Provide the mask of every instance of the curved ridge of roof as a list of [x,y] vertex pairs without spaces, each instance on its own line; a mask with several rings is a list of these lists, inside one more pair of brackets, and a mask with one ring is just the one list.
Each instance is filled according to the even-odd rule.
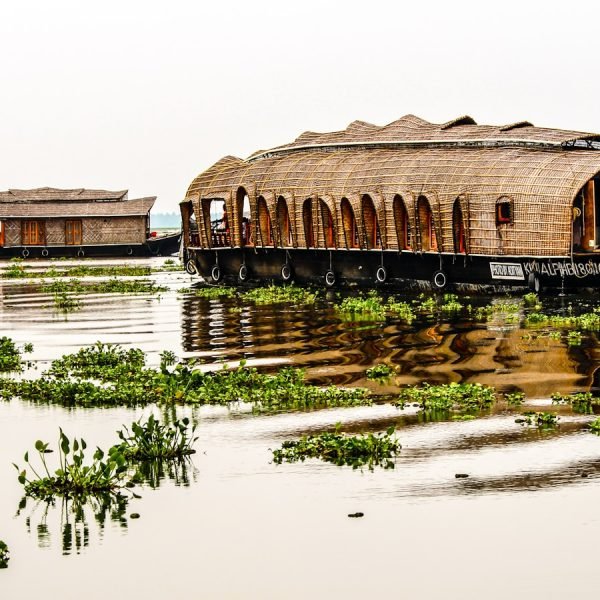
[[520,121],[503,126],[493,125],[480,125],[470,116],[464,115],[442,124],[434,124],[412,114],[408,114],[395,121],[381,127],[362,121],[352,121],[345,130],[327,133],[305,132],[290,143],[267,150],[254,152],[247,160],[249,162],[273,156],[313,149],[329,150],[362,147],[429,146],[449,147],[454,146],[524,146],[554,148],[577,148],[600,149],[600,134],[535,127],[528,121]]

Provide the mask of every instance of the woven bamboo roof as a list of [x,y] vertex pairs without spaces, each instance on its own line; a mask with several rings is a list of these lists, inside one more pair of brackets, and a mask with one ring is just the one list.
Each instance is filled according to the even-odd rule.
[[186,200],[224,196],[243,186],[250,194],[291,193],[300,197],[331,194],[339,197],[355,193],[416,194],[433,192],[439,196],[455,197],[462,193],[496,198],[505,195],[537,198],[568,205],[586,181],[600,171],[600,135],[535,127],[526,121],[501,126],[477,125],[471,117],[463,116],[443,124],[431,124],[411,114],[382,127],[356,120],[343,131],[330,133],[305,133],[289,144],[254,154],[246,160],[230,156],[225,157],[194,179],[187,191]]
[[0,201],[0,218],[68,218],[142,216],[148,214],[154,204],[156,196],[137,199],[114,201],[66,201],[62,200],[37,202],[13,202],[4,200]]
[[16,189],[10,189],[7,191],[0,192],[0,202],[16,202],[20,203],[27,202],[64,201],[74,202],[105,201],[123,201],[127,199],[128,190],[114,191],[86,189],[85,188],[69,189],[63,189],[46,187],[26,190]]

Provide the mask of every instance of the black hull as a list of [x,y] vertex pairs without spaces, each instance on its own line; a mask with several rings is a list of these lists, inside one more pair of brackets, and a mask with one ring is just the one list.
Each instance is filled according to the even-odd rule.
[[88,258],[113,257],[136,257],[167,256],[177,253],[180,247],[180,233],[154,238],[149,238],[144,244],[117,244],[69,246],[62,245],[48,246],[26,246],[0,247],[0,258],[10,258],[14,257],[29,258],[43,258],[47,259],[61,257]]
[[461,286],[503,288],[528,288],[537,291],[543,287],[563,289],[600,287],[600,254],[582,254],[571,257],[540,257],[465,255],[387,251],[258,248],[219,248],[208,250],[189,248],[185,251],[187,272],[196,272],[209,282],[224,281],[230,283],[273,281],[293,281],[300,284],[317,284],[331,287],[347,284],[367,286],[379,285],[431,287],[435,289],[456,288]]

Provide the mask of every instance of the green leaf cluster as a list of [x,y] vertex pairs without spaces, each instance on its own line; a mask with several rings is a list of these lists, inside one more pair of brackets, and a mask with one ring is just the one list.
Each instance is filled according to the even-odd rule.
[[340,433],[338,424],[335,431],[314,435],[304,436],[295,441],[287,441],[282,444],[281,448],[273,450],[273,459],[275,463],[304,461],[308,458],[316,458],[341,466],[347,465],[355,469],[366,466],[372,471],[376,465],[385,468],[394,468],[394,459],[401,449],[401,445],[394,434],[395,428],[391,427],[384,433],[372,434],[348,435]]
[[457,383],[453,382],[449,384],[410,386],[402,390],[394,404],[402,409],[409,404],[417,404],[422,411],[463,411],[467,412],[483,410],[490,407],[496,399],[495,390],[491,387],[476,383]]

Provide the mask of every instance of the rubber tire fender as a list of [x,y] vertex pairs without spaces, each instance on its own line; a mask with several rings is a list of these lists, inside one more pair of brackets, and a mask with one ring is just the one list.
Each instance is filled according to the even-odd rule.
[[193,259],[189,259],[186,263],[185,268],[186,272],[191,275],[196,275],[198,272],[195,261]]
[[387,279],[387,271],[385,267],[381,266],[377,269],[375,277],[377,282],[380,283],[384,283]]
[[238,275],[240,281],[245,282],[248,278],[248,268],[246,264],[242,264],[239,268]]
[[445,289],[448,283],[448,278],[446,274],[443,270],[437,270],[433,275],[431,281],[432,286],[434,290],[440,291]]
[[288,282],[292,277],[292,271],[291,266],[287,263],[285,263],[281,268],[281,277],[284,282]]
[[325,274],[324,278],[325,280],[325,285],[328,287],[332,287],[335,285],[336,279],[335,274],[332,270],[328,270]]
[[214,265],[211,270],[211,277],[214,282],[219,282],[221,279],[221,271],[219,266],[218,265]]

